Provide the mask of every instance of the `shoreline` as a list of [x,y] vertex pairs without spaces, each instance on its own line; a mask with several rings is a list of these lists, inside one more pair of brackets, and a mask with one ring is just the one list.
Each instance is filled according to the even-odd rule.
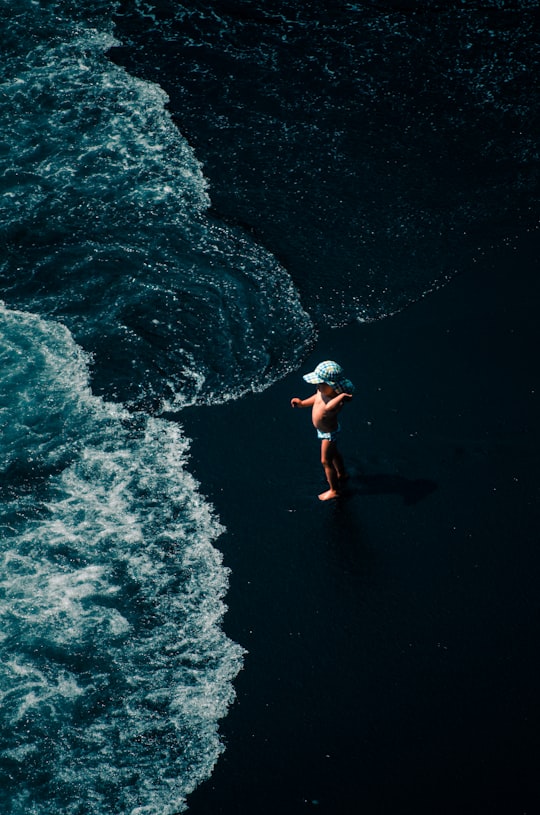
[[[532,295],[524,299],[509,266],[510,251],[386,320],[322,332],[302,368],[261,393],[224,405],[186,409],[179,419],[192,443],[190,467],[227,530],[217,543],[231,572],[224,629],[247,650],[245,666],[235,682],[237,700],[219,726],[226,748],[211,777],[187,799],[191,815],[234,815],[245,812],[291,815],[312,811],[332,815],[414,815],[526,812],[539,804],[536,788],[537,737],[535,672],[528,649],[538,636],[537,579],[539,575],[536,457],[538,446],[534,358],[538,335]],[[336,358],[356,385],[355,399],[343,409],[340,447],[352,477],[339,500],[320,503],[316,497],[325,483],[309,411],[292,411],[289,398],[311,393],[301,375],[326,358]],[[531,250],[529,272],[523,272],[526,285],[537,286]]]

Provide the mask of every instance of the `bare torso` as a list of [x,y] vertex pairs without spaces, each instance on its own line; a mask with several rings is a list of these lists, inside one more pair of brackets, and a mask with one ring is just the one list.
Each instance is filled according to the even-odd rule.
[[333,409],[329,410],[326,405],[331,400],[331,396],[325,396],[319,390],[315,396],[312,411],[312,420],[314,427],[322,432],[331,432],[337,430],[338,426],[338,414],[343,405],[343,401]]

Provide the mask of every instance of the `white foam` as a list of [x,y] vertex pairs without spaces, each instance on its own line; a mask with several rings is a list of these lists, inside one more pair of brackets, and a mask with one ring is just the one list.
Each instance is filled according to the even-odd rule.
[[[216,725],[235,695],[231,682],[242,665],[242,649],[226,638],[221,627],[228,573],[214,544],[223,529],[185,466],[189,442],[177,424],[142,416],[133,418],[124,410],[91,394],[85,358],[66,329],[32,315],[1,308],[2,359],[10,389],[0,408],[5,427],[17,416],[19,431],[11,435],[3,462],[23,474],[19,491],[13,490],[3,508],[11,533],[1,543],[0,622],[4,636],[0,644],[0,682],[2,729],[1,754],[15,764],[27,761],[22,788],[16,780],[10,790],[12,814],[75,815],[82,806],[88,815],[123,812],[169,815],[185,809],[185,797],[208,774],[222,749]],[[26,444],[30,429],[33,425],[34,464],[29,465]],[[62,414],[63,434],[54,437],[55,413]]]

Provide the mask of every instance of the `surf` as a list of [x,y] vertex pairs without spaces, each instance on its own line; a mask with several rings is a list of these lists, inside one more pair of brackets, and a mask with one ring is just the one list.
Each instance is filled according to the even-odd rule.
[[145,416],[137,416],[92,394],[87,357],[64,326],[3,307],[0,312],[0,350],[4,374],[0,414],[3,429],[0,610],[2,629],[0,666],[2,799],[5,813],[99,812],[171,813],[183,810],[186,795],[209,773],[222,748],[216,726],[234,697],[232,681],[242,666],[243,649],[225,636],[222,627],[229,573],[215,544],[223,529],[186,467],[189,444],[178,424]]
[[287,271],[244,228],[227,224],[211,213],[208,184],[194,151],[170,119],[167,95],[155,83],[137,79],[107,59],[107,53],[115,43],[110,4],[95,3],[77,8],[56,3],[45,7],[27,3],[9,20],[3,85],[2,125],[7,152],[0,159],[3,201],[2,237],[7,248],[1,268],[4,297],[9,304],[67,324],[75,339],[92,357],[94,389],[108,398],[156,411],[165,401],[169,407],[217,401],[268,386],[296,363],[312,341],[313,327]]

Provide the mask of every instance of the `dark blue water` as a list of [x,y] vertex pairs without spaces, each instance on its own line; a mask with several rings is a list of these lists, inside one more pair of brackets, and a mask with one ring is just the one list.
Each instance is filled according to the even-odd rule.
[[370,319],[385,316],[463,271],[494,239],[513,240],[516,233],[537,226],[538,176],[538,108],[535,84],[538,38],[534,3],[363,2],[357,3],[218,2],[181,4],[161,1],[137,4],[138,14],[128,14],[131,4],[125,2],[118,26],[124,45],[113,54],[136,73],[159,83],[169,93],[171,114],[202,160],[214,211],[246,225],[284,262],[313,321],[339,325],[353,318]]
[[319,326],[384,318],[471,268],[476,259],[537,229],[538,199],[537,29],[533,3],[367,3],[134,2],[6,0],[0,5],[2,49],[0,172],[1,188],[1,410],[2,581],[0,798],[6,814],[164,815],[182,811],[187,795],[209,774],[222,750],[217,723],[234,697],[233,680],[242,666],[242,646],[228,639],[221,628],[228,574],[216,544],[223,527],[189,470],[189,441],[180,427],[183,406],[229,400],[266,387],[301,364]]

